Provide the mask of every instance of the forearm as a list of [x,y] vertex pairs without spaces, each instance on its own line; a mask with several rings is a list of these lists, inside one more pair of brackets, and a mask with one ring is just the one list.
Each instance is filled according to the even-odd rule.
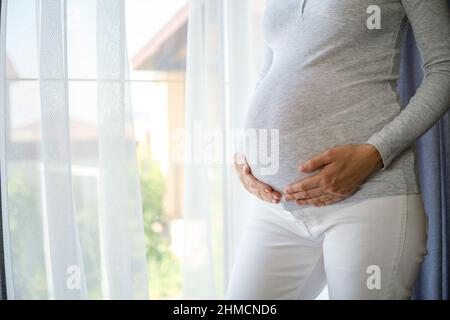
[[416,94],[402,112],[380,131],[371,136],[367,143],[374,145],[378,149],[383,161],[384,169],[405,149],[409,146],[435,124],[450,107],[450,60],[446,68],[441,72],[436,71],[426,76],[422,84]]
[[446,0],[401,0],[413,28],[417,43],[423,59],[424,79],[419,89],[404,110],[380,131],[372,135],[367,142],[375,146],[381,155],[385,168],[405,149],[435,124],[450,107],[450,10]]

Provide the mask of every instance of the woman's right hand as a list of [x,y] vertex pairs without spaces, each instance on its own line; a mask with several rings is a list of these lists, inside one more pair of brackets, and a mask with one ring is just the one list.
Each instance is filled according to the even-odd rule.
[[281,197],[281,193],[277,191],[273,190],[273,188],[266,184],[260,181],[254,177],[244,155],[240,154],[234,154],[234,163],[235,169],[238,174],[239,178],[245,189],[258,198],[264,201],[275,204],[279,203]]

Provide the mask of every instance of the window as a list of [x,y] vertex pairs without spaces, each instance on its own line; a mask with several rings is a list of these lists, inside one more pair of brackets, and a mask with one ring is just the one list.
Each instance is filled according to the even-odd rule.
[[[169,138],[173,131],[183,127],[187,24],[188,7],[186,0],[159,1],[155,0],[126,0],[125,4],[129,65],[129,80],[141,186],[148,265],[149,287],[152,298],[180,298],[182,282],[181,260],[183,249],[182,199],[183,191],[183,164],[174,164],[168,159],[171,149]],[[7,138],[8,142],[8,174],[9,218],[15,298],[45,299],[49,298],[48,258],[45,252],[48,241],[45,220],[45,204],[42,183],[42,135],[39,84],[37,10],[35,0],[13,0],[8,4],[7,53],[7,91],[9,123]],[[67,0],[68,87],[72,184],[75,209],[81,244],[89,298],[102,298],[102,267],[99,262],[101,254],[98,236],[98,159],[97,68],[96,1],[86,0]]]
[[132,102],[134,113],[134,122],[141,182],[145,232],[147,243],[147,254],[149,269],[149,286],[152,298],[180,298],[182,285],[183,227],[182,211],[183,201],[183,164],[171,161],[172,147],[171,138],[176,131],[184,128],[185,80],[188,9],[187,1],[176,0],[164,1],[133,0],[126,3],[129,52],[130,56]]

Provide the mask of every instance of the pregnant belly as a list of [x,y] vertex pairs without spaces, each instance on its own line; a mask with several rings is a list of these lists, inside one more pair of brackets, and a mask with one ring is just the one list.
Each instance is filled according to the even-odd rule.
[[347,138],[341,137],[331,137],[334,128],[329,127],[321,129],[317,128],[287,130],[279,128],[279,134],[265,134],[261,134],[262,127],[258,129],[256,147],[249,144],[245,151],[245,155],[250,166],[253,175],[259,180],[266,183],[275,189],[281,192],[290,184],[305,178],[313,174],[313,173],[306,174],[299,171],[298,166],[305,161],[329,148],[339,145],[350,143],[357,143],[360,139],[354,139],[355,135],[349,134]]
[[310,92],[302,92],[301,86],[270,81],[263,81],[255,92],[248,111],[245,123],[246,137],[252,137],[246,140],[244,151],[252,171],[256,178],[268,184],[281,193],[287,185],[300,180],[312,174],[305,174],[298,171],[299,164],[324,151],[335,146],[354,143],[364,143],[374,132],[379,131],[392,116],[392,108],[380,118],[380,111],[371,103],[371,99],[351,99],[344,93],[339,96],[332,95],[312,96]]

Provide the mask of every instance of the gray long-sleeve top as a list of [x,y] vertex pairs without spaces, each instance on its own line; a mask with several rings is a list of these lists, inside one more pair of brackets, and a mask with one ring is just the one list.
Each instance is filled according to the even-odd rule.
[[[246,149],[253,175],[281,192],[287,185],[312,174],[302,174],[296,169],[300,163],[331,147],[352,143],[368,143],[374,145],[380,153],[383,161],[383,168],[370,177],[355,194],[339,204],[375,197],[419,192],[414,154],[411,144],[428,130],[450,108],[450,11],[446,0],[269,0],[263,19],[263,32],[267,46],[260,79],[255,90],[247,115],[246,129],[279,129],[279,169],[273,174],[264,174],[262,169],[267,168],[267,163],[263,163]],[[424,63],[425,76],[422,84],[407,106],[402,110],[396,90],[396,83],[399,77],[400,49],[407,19],[411,23]],[[298,205],[291,201],[283,204],[286,210],[298,209]],[[379,17],[381,28],[371,27],[373,22]]]

